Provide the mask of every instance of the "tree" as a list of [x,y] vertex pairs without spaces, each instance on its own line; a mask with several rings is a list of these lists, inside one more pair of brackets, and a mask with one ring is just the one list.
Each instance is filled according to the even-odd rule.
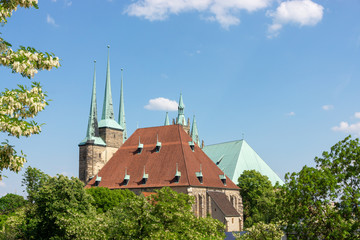
[[244,235],[240,236],[240,234],[236,234],[236,239],[241,240],[279,240],[284,234],[280,227],[276,224],[272,223],[266,224],[262,222],[257,222],[259,223],[255,223],[252,227],[246,229],[246,233]]
[[243,216],[244,214],[244,227],[246,228],[250,227],[255,223],[262,222],[269,223],[276,218],[276,192],[270,181],[267,176],[262,175],[261,173],[255,170],[245,170],[240,176],[238,180],[238,185],[240,188],[240,194],[242,198],[244,209]]
[[40,170],[36,168],[32,168],[30,165],[29,167],[27,167],[23,176],[22,182],[22,186],[25,186],[28,195],[27,198],[30,202],[33,202],[33,195],[37,193],[39,189],[43,186],[50,177],[50,176],[46,174]]
[[[22,136],[28,137],[34,134],[39,134],[41,131],[41,124],[36,123],[33,118],[48,105],[46,98],[46,94],[42,89],[40,83],[33,81],[30,88],[24,85],[18,85],[18,88],[10,90],[8,89],[0,93],[0,131],[14,137],[19,138]],[[27,78],[32,79],[39,70],[50,70],[55,67],[56,68],[60,66],[58,58],[53,53],[41,52],[31,47],[26,47],[20,46],[17,50],[13,50],[11,44],[0,37],[0,65],[11,69],[13,73],[18,73]],[[10,171],[19,172],[26,160],[26,155],[21,151],[19,155],[12,144],[11,146],[8,140],[3,140],[0,146],[0,181],[3,169],[9,169]],[[38,0],[0,0],[0,23],[2,26],[7,23],[7,20],[18,7],[29,8],[31,7],[38,8]]]
[[343,140],[334,145],[329,152],[323,152],[322,157],[315,157],[316,168],[304,166],[300,172],[286,175],[286,184],[283,190],[284,196],[282,205],[284,210],[283,217],[287,232],[294,234],[303,239],[359,239],[360,235],[360,213],[359,209],[360,203],[360,148],[359,139],[353,139],[349,136]]
[[191,207],[193,203],[193,198],[185,194],[175,192],[169,188],[165,187],[146,198],[141,196],[137,196],[133,199],[128,199],[122,203],[111,212],[112,218],[109,225],[110,239],[224,239],[224,225],[217,220],[210,218],[196,218],[192,212]]
[[122,202],[129,198],[133,198],[135,195],[134,193],[127,189],[121,189],[111,190],[107,188],[103,187],[95,187],[97,188],[92,188],[86,189],[86,192],[92,196],[94,200],[92,203],[98,213],[104,213],[112,209],[117,206]]
[[91,204],[93,200],[91,196],[87,194],[83,187],[83,183],[77,178],[68,178],[62,175],[58,175],[55,177],[48,177],[48,180],[41,186],[36,191],[32,192],[32,199],[33,203],[24,211],[22,219],[17,219],[18,223],[16,226],[18,238],[25,239],[106,239],[106,235],[105,231],[107,222],[104,215],[97,215],[95,209]]
[[6,195],[0,198],[0,229],[2,229],[9,216],[13,216],[15,211],[24,206],[25,206],[26,202],[26,200],[21,196],[14,194],[9,193],[9,194]]
[[25,205],[26,204],[26,200],[21,196],[14,194],[10,193],[0,198],[0,214],[5,215],[13,212],[17,209]]

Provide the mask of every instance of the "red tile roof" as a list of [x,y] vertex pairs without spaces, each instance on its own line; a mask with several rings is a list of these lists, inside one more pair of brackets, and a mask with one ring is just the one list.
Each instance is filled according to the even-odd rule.
[[[132,135],[119,149],[98,173],[98,176],[102,178],[98,186],[107,187],[111,189],[122,188],[145,188],[169,186],[171,187],[180,186],[192,186],[237,189],[239,188],[227,177],[226,186],[224,185],[219,177],[223,173],[209,157],[195,144],[194,151],[191,150],[189,143],[192,139],[183,129],[181,125],[171,125],[165,126],[137,129]],[[176,164],[181,174],[179,182],[175,183]],[[203,183],[198,180],[196,173],[200,171],[200,164],[202,169]],[[157,140],[157,136],[162,145],[159,152],[155,151]],[[137,149],[139,144],[139,138],[143,145],[143,149],[141,153],[137,153]],[[125,168],[130,179],[126,185],[124,184]],[[144,168],[148,178],[145,185],[142,181]],[[96,178],[94,178],[88,182],[87,187],[94,186]]]

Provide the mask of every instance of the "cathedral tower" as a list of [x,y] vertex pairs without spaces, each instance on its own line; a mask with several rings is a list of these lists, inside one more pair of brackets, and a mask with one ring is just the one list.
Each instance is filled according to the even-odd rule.
[[96,89],[96,69],[94,65],[94,73],[92,94],[91,98],[90,111],[87,130],[85,139],[79,144],[79,179],[85,183],[95,176],[105,163],[106,144],[100,136],[99,133],[97,117],[97,112]]

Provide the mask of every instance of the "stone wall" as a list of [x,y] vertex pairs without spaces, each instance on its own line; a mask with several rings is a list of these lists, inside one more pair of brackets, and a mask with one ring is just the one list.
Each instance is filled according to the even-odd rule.
[[100,128],[99,129],[99,134],[102,139],[103,139],[107,146],[108,147],[114,148],[118,149],[123,143],[123,130],[120,130],[104,127]]
[[106,147],[104,146],[100,146],[92,144],[89,144],[85,145],[79,146],[79,179],[84,182],[86,183],[89,179],[90,177],[94,177],[98,172],[104,165],[106,162]]

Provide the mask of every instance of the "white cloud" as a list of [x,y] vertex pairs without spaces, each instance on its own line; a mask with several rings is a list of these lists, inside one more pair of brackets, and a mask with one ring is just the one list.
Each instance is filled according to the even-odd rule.
[[48,13],[47,15],[47,23],[54,26],[58,26],[55,22],[54,18],[52,18]]
[[279,33],[279,32],[285,24],[296,24],[300,26],[314,26],[322,20],[324,7],[310,0],[294,0],[292,1],[285,1],[281,3],[274,13],[273,11],[267,11],[267,15],[273,19],[273,23],[269,26],[268,31],[268,38],[276,37]]
[[289,116],[295,116],[295,112],[290,112],[285,115]]
[[65,6],[70,7],[72,5],[72,1],[66,0],[65,1]]
[[355,112],[354,117],[356,118],[360,118],[360,112]]
[[335,107],[332,105],[324,105],[323,104],[322,109],[326,111],[331,110]]
[[339,126],[336,126],[332,127],[333,132],[334,131],[337,131],[349,133],[355,134],[359,136],[360,134],[360,122],[354,123],[355,124],[350,124],[347,122],[343,121],[341,122],[340,122]]
[[226,29],[233,25],[237,25],[240,23],[239,12],[240,10],[244,10],[251,12],[259,10],[268,7],[273,0],[170,0],[137,0],[136,2],[129,5],[125,12],[131,16],[142,17],[151,21],[167,19],[171,14],[179,14],[185,12],[196,11],[210,16],[205,19],[212,21],[217,21],[222,27]]
[[158,97],[160,98],[150,99],[149,102],[144,108],[150,110],[171,111],[176,111],[178,107],[178,103],[176,101],[167,99],[162,97]]

